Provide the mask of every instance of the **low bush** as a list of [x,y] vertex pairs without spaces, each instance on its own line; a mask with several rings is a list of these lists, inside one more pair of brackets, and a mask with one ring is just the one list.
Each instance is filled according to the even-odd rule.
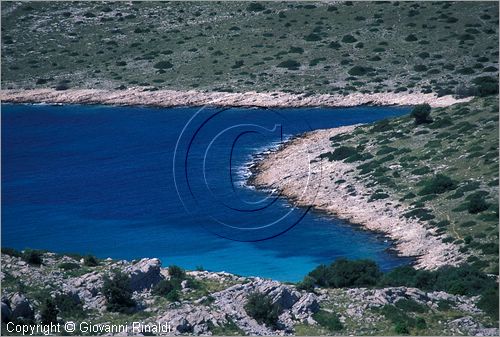
[[99,263],[97,258],[95,256],[91,255],[86,255],[84,258],[84,265],[89,267],[93,267],[98,266]]
[[263,323],[270,327],[276,327],[281,309],[277,304],[273,304],[271,298],[262,293],[256,292],[249,295],[246,303],[244,307],[247,314],[261,324]]
[[65,270],[65,271],[79,269],[80,267],[80,265],[76,263],[70,262],[63,262],[58,265],[59,268]]
[[163,70],[165,69],[169,69],[173,67],[173,64],[171,62],[167,61],[159,61],[153,66],[155,69],[159,69]]
[[349,34],[348,35],[344,35],[341,41],[345,43],[352,43],[357,42],[357,39],[353,36]]
[[107,309],[108,311],[124,313],[131,313],[136,304],[132,297],[132,292],[130,288],[130,281],[128,276],[120,272],[115,272],[112,277],[106,277],[103,284],[102,291],[107,301]]
[[42,324],[57,324],[57,316],[59,312],[53,299],[51,298],[47,298],[41,306],[40,310],[40,314],[41,318],[40,319]]
[[426,306],[419,303],[414,300],[410,299],[401,299],[395,303],[395,306],[400,309],[406,312],[414,312],[423,313],[427,311],[427,307]]
[[425,104],[416,105],[413,109],[411,113],[411,115],[415,120],[415,124],[417,125],[430,123],[432,122],[432,118],[430,116],[431,109],[430,105],[425,103]]
[[330,331],[332,332],[339,331],[343,329],[343,325],[340,320],[337,314],[330,312],[322,310],[321,310],[314,314],[313,313],[313,317],[316,322],[320,325],[326,328]]
[[170,265],[168,268],[168,272],[170,277],[173,279],[183,280],[186,278],[186,274],[184,270],[180,267],[175,265]]
[[28,249],[24,251],[22,256],[23,260],[27,262],[28,264],[36,266],[40,266],[43,262],[42,256],[42,252],[37,250],[34,250]]
[[343,160],[351,156],[358,154],[358,151],[353,147],[345,146],[341,146],[336,148],[333,152],[330,152],[324,153],[319,156],[321,159],[326,158],[330,161],[338,161]]
[[320,265],[307,275],[314,279],[317,285],[326,287],[339,288],[353,286],[372,286],[377,283],[382,274],[375,262],[368,260],[356,260],[338,259],[328,266],[324,265]]
[[263,11],[265,10],[265,6],[263,4],[256,2],[251,2],[247,7],[247,11],[254,12],[258,12]]
[[472,214],[476,214],[484,211],[488,209],[489,208],[489,204],[488,204],[483,196],[479,194],[473,194],[469,199],[469,203],[467,207],[468,212]]
[[498,94],[499,90],[498,83],[498,79],[493,77],[487,76],[481,76],[473,79],[473,81],[472,81],[476,86],[479,96],[483,96],[481,97]]
[[308,292],[312,292],[314,291],[315,283],[315,279],[311,277],[306,275],[303,280],[297,284],[297,289],[302,290],[304,290]]
[[1,253],[4,254],[14,257],[21,257],[23,256],[22,252],[19,251],[13,248],[7,247],[2,247],[1,249]]
[[453,190],[457,187],[457,183],[449,177],[445,175],[441,174],[437,174],[432,178],[428,180],[424,181],[423,186],[418,195],[437,194],[441,194]]
[[499,317],[499,290],[497,286],[491,288],[484,291],[481,295],[481,297],[477,304],[477,306],[493,318],[498,321]]
[[78,318],[85,318],[86,314],[83,308],[83,306],[78,297],[76,297],[66,294],[60,294],[55,297],[54,300],[56,306],[59,311],[60,315],[64,318],[69,318],[73,319]]
[[152,289],[152,294],[156,296],[160,296],[165,297],[170,294],[170,293],[176,289],[176,287],[172,281],[168,280],[161,280],[160,282],[155,285]]
[[278,64],[277,67],[283,68],[287,68],[289,70],[298,70],[301,65],[299,62],[291,59],[289,59],[284,61],[283,61]]
[[353,66],[348,72],[349,75],[356,76],[361,76],[373,71],[373,69],[368,67],[358,66]]

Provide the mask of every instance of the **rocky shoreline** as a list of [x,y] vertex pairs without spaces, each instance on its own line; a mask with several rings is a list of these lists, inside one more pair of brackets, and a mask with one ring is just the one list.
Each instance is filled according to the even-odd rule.
[[299,206],[312,206],[316,209],[341,219],[346,220],[365,229],[384,234],[395,243],[395,249],[399,255],[416,258],[415,268],[434,269],[447,265],[457,265],[464,261],[464,256],[453,243],[444,243],[435,231],[417,220],[405,218],[401,215],[408,211],[408,206],[397,200],[384,199],[367,201],[374,191],[359,183],[354,173],[356,165],[337,161],[320,160],[318,156],[331,150],[331,137],[339,134],[352,132],[357,126],[353,125],[331,129],[313,131],[294,138],[276,150],[260,158],[252,168],[253,175],[248,182],[256,187],[276,190]]
[[[163,280],[172,279],[169,268],[163,268],[160,260],[152,258],[131,261],[106,259],[100,260],[96,266],[87,267],[82,258],[43,252],[41,265],[33,265],[19,257],[2,253],[2,270],[0,274],[2,282],[2,322],[41,322],[40,308],[43,302],[42,296],[55,298],[62,295],[72,302],[70,310],[80,305],[84,311],[81,315],[68,318],[58,317],[58,321],[91,321],[101,326],[112,324],[130,324],[139,319],[143,325],[170,324],[172,330],[165,335],[292,335],[304,330],[310,334],[331,334],[316,321],[315,314],[319,312],[336,312],[344,326],[341,335],[375,333],[388,324],[379,310],[385,306],[397,305],[399,301],[413,301],[435,315],[441,311],[444,302],[455,314],[448,318],[441,318],[435,331],[445,335],[498,335],[498,330],[477,306],[478,296],[469,296],[452,295],[441,291],[425,292],[415,288],[401,287],[391,287],[376,289],[357,288],[347,289],[327,289],[317,288],[312,292],[300,290],[295,286],[257,277],[242,277],[223,272],[191,271],[186,273],[194,282],[183,282],[180,299],[168,300],[153,293],[152,289]],[[107,311],[107,303],[103,291],[104,278],[118,271],[127,275],[130,289],[137,304],[133,315]],[[245,305],[249,295],[256,292],[264,294],[281,308],[277,325],[272,327],[259,323],[246,312]],[[70,270],[62,267],[70,265],[74,267]]]
[[349,107],[363,105],[411,105],[427,103],[435,107],[449,106],[456,103],[469,101],[472,97],[457,99],[450,95],[439,97],[435,94],[411,93],[373,93],[369,94],[355,93],[347,95],[330,94],[316,95],[294,94],[279,92],[266,93],[256,92],[235,93],[227,92],[202,92],[198,91],[154,90],[147,88],[138,87],[124,90],[80,89],[57,90],[53,89],[30,89],[26,90],[10,89],[0,91],[0,98],[1,102],[21,103],[74,104],[93,104],[124,105],[129,106],[134,105],[164,107],[191,106],[244,107],[280,108],[299,107]]

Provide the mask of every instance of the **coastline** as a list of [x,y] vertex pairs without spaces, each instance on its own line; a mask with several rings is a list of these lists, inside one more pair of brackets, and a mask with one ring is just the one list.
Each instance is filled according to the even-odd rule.
[[[389,199],[368,201],[369,196],[373,192],[368,188],[356,182],[355,165],[337,161],[315,160],[320,154],[332,150],[329,138],[341,133],[351,133],[358,125],[312,131],[292,139],[277,150],[266,155],[254,165],[249,183],[258,188],[275,189],[297,206],[312,206],[317,210],[359,226],[363,229],[383,234],[394,242],[394,248],[399,256],[416,258],[414,267],[431,270],[447,265],[455,266],[463,262],[463,256],[456,245],[443,242],[433,229],[425,227],[423,223],[413,219],[407,219],[401,215],[408,210],[408,206],[396,200]],[[354,189],[356,193],[348,193]]]
[[328,94],[307,96],[303,94],[293,94],[281,92],[264,93],[256,92],[235,93],[225,92],[213,92],[162,90],[152,91],[142,87],[138,87],[125,90],[73,89],[58,91],[54,89],[32,89],[26,90],[14,89],[0,90],[0,101],[11,103],[37,103],[60,104],[97,104],[130,106],[135,105],[161,107],[198,106],[235,107],[287,108],[310,107],[350,107],[362,105],[388,106],[393,105],[413,105],[427,103],[433,107],[445,107],[456,103],[470,101],[472,97],[457,99],[450,95],[439,97],[435,94],[411,93],[374,93],[370,94],[354,93],[348,95]]

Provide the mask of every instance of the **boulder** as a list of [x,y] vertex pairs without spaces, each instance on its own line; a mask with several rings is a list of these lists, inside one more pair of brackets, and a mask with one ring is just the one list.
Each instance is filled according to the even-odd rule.
[[68,294],[72,294],[72,297],[78,297],[81,302],[82,302],[85,309],[96,309],[102,312],[105,310],[105,298],[100,292],[104,282],[103,275],[97,272],[92,272],[69,280],[62,288],[62,292]]
[[27,319],[34,319],[34,311],[32,306],[28,299],[24,295],[19,293],[15,293],[10,299],[10,302],[12,310],[11,315],[12,319],[22,318]]
[[290,309],[297,302],[301,295],[299,292],[280,283],[275,281],[266,281],[268,280],[255,284],[255,290],[265,294],[271,298],[273,303],[277,304],[283,309]]
[[12,311],[9,304],[6,302],[2,301],[1,304],[1,322],[5,323],[11,320],[12,315]]
[[156,258],[152,259],[145,258],[132,265],[125,268],[123,272],[130,276],[130,286],[132,291],[142,291],[148,289],[150,289],[160,282],[163,278],[161,271],[161,264],[160,260]]
[[311,293],[307,293],[300,298],[293,306],[291,310],[294,316],[299,319],[307,319],[310,315],[319,311],[320,307],[316,295]]

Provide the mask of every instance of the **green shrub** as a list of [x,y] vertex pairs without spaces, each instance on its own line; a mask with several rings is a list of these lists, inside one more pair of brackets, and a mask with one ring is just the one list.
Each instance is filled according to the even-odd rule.
[[376,133],[390,131],[394,128],[393,127],[391,124],[389,119],[383,119],[373,124],[373,126],[370,130],[370,133]]
[[92,255],[86,255],[84,258],[84,265],[90,267],[94,267],[98,265],[99,263],[96,257]]
[[313,319],[320,325],[326,328],[330,331],[332,331],[330,332],[339,331],[343,329],[343,325],[340,320],[337,314],[330,312],[322,310],[321,310],[312,315]]
[[427,69],[427,66],[418,64],[419,65],[415,65],[414,68],[414,70],[418,72],[427,71],[428,67]]
[[373,70],[372,68],[360,66],[353,66],[348,72],[349,75],[356,76],[360,76],[364,75]]
[[409,334],[409,329],[415,325],[415,320],[411,317],[407,315],[404,311],[399,309],[392,305],[387,304],[383,306],[380,310],[386,319],[390,321],[394,324],[394,329],[397,334]]
[[304,53],[304,49],[300,47],[295,47],[291,46],[289,50],[289,53],[295,53],[302,54]]
[[171,302],[176,302],[180,301],[180,294],[178,290],[172,290],[166,297],[166,299]]
[[57,324],[57,316],[59,312],[53,299],[51,298],[47,298],[41,306],[40,311],[41,319],[41,323],[44,324],[50,324],[52,323]]
[[265,10],[265,6],[260,3],[256,2],[251,2],[247,7],[247,11],[254,12],[258,12],[263,11]]
[[353,286],[372,286],[376,284],[382,275],[376,263],[369,260],[349,260],[341,258],[335,261],[329,266],[321,265],[316,268],[307,275],[315,279],[316,285],[327,287],[339,288]]
[[284,61],[283,61],[278,64],[277,67],[283,68],[287,68],[289,70],[298,70],[301,65],[299,62],[291,59],[289,59]]
[[22,257],[28,264],[32,265],[39,266],[43,263],[42,256],[42,252],[37,250],[34,250],[28,249],[23,252],[23,256]]
[[468,296],[477,295],[488,289],[494,288],[496,284],[495,280],[490,277],[476,268],[469,265],[464,265],[457,267],[444,266],[434,271],[421,270],[417,270],[409,266],[398,267],[387,273],[380,279],[378,286],[382,287],[395,286],[415,287],[427,291],[444,291],[455,294],[470,295]]
[[168,268],[168,272],[170,277],[173,279],[183,280],[186,278],[186,274],[184,270],[180,267],[175,265],[170,265]]
[[401,335],[405,335],[409,334],[409,331],[408,324],[405,322],[400,321],[395,324],[394,329],[395,333]]
[[263,323],[270,327],[276,327],[281,309],[277,304],[273,304],[271,299],[263,293],[256,292],[249,295],[246,303],[244,307],[247,314],[261,324]]
[[322,38],[318,35],[314,33],[311,33],[307,35],[304,38],[305,41],[320,41],[321,39]]
[[112,277],[106,277],[103,284],[102,291],[107,301],[107,309],[108,311],[124,313],[130,313],[136,304],[132,297],[132,292],[130,288],[130,280],[128,276],[120,272],[115,272]]
[[497,284],[491,288],[484,291],[481,295],[481,297],[477,304],[477,306],[494,319],[498,321],[499,317],[499,290]]
[[353,35],[347,34],[349,35],[344,35],[341,41],[345,43],[352,43],[357,42],[357,39],[352,36]]
[[181,281],[175,278],[171,280],[161,280],[158,284],[154,286],[152,290],[152,294],[156,296],[166,297],[170,301],[174,302],[179,300],[179,294],[178,290],[180,290],[181,286]]
[[436,194],[441,194],[455,189],[457,186],[456,182],[449,177],[445,175],[441,174],[437,174],[432,178],[424,182],[423,187],[419,193],[419,195]]
[[405,41],[412,42],[416,41],[419,39],[413,34],[408,35],[405,39]]
[[476,214],[484,211],[488,209],[489,205],[486,201],[483,196],[478,194],[474,194],[470,199],[469,197],[469,203],[467,207],[468,212],[472,214]]
[[13,248],[7,247],[2,247],[1,249],[1,253],[4,254],[14,257],[21,257],[23,256],[22,252],[19,251]]
[[343,146],[341,146],[336,148],[333,152],[330,152],[324,153],[319,156],[321,159],[326,158],[330,161],[338,161],[343,160],[353,155],[359,154],[355,147]]
[[401,299],[395,303],[395,306],[400,309],[406,312],[412,312],[423,313],[427,311],[427,307],[426,306],[419,303],[414,300],[410,299]]
[[389,195],[385,193],[382,193],[378,192],[373,194],[372,194],[368,200],[368,202],[371,202],[376,200],[385,199],[389,197]]
[[303,280],[297,284],[297,289],[302,290],[304,290],[308,292],[312,292],[314,291],[315,283],[315,279],[307,275],[306,275]]
[[55,297],[54,301],[59,312],[62,317],[67,318],[84,318],[86,315],[83,306],[78,297],[74,297],[70,295],[66,294],[60,294]]
[[472,82],[476,85],[478,92],[479,96],[483,96],[482,97],[496,94],[499,92],[498,85],[498,79],[493,77],[487,76],[482,76],[474,78]]
[[63,262],[58,265],[58,268],[65,270],[65,271],[79,269],[80,267],[80,265],[76,263],[70,262]]
[[416,105],[413,109],[411,113],[411,115],[415,120],[415,124],[417,125],[429,123],[433,122],[431,117],[430,119],[430,115],[431,109],[430,105],[425,103],[425,104]]
[[171,62],[167,61],[159,61],[153,66],[155,69],[159,69],[163,70],[165,69],[169,69],[173,67],[173,64]]
[[415,323],[415,327],[418,329],[423,330],[427,328],[427,324],[424,318],[420,317],[417,317]]
[[340,48],[341,46],[341,44],[336,41],[331,41],[329,45],[328,46],[329,48],[336,49],[336,50]]

